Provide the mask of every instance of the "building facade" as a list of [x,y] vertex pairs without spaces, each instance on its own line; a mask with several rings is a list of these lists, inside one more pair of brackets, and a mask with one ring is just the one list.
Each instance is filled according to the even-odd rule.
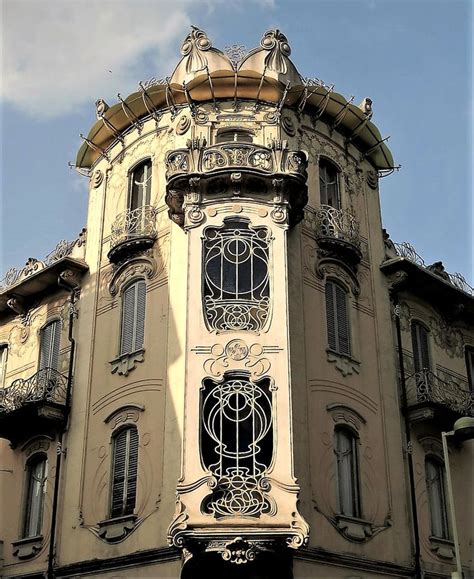
[[[357,107],[317,79],[303,79],[290,59],[291,48],[280,30],[266,32],[258,48],[246,54],[239,46],[220,52],[203,31],[193,28],[181,46],[182,57],[170,79],[140,83],[140,90],[110,107],[102,99],[96,102],[97,120],[77,155],[77,168],[91,179],[87,226],[74,242],[62,242],[44,261],[30,259],[23,270],[9,270],[0,290],[0,409],[3,577],[221,577],[448,577],[456,567],[441,436],[460,417],[473,415],[474,345],[474,292],[462,278],[445,272],[441,262],[428,266],[408,244],[394,244],[381,226],[378,178],[393,171],[394,161],[372,119],[372,101],[367,98]],[[472,442],[453,442],[449,449],[462,563],[467,577],[472,569]]]

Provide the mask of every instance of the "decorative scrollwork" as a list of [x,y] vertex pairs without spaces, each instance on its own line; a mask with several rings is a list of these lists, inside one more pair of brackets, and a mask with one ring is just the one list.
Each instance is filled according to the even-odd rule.
[[191,121],[188,115],[182,115],[176,125],[175,131],[177,135],[184,135],[189,129],[191,125]]
[[462,384],[445,374],[444,379],[428,369],[425,369],[412,375],[407,378],[407,391],[408,403],[412,405],[419,403],[434,403],[445,407],[457,413],[468,416],[474,416],[474,399],[473,394],[469,389],[467,383]]
[[181,54],[188,57],[186,63],[186,73],[188,74],[196,72],[204,69],[208,63],[206,56],[202,53],[207,51],[211,48],[212,44],[205,32],[193,26],[191,31],[187,36],[184,41],[181,48]]
[[237,65],[244,59],[248,52],[245,46],[241,45],[233,44],[233,45],[224,47],[224,52],[227,56],[231,62],[235,69]]
[[252,228],[247,219],[226,219],[223,228],[207,228],[204,242],[204,309],[207,322],[211,329],[218,331],[242,330],[251,331],[262,330],[269,318],[270,308],[269,259],[270,243],[270,231],[264,227]]
[[269,53],[265,58],[264,62],[267,70],[282,74],[286,74],[288,67],[287,62],[286,62],[291,53],[291,49],[286,36],[278,30],[270,30],[265,33],[260,44],[263,49],[269,51]]
[[65,405],[66,395],[67,379],[64,375],[52,368],[44,368],[39,371],[28,379],[18,379],[12,382],[9,387],[0,390],[0,415],[9,413],[21,408],[26,404],[41,401]]
[[153,206],[142,206],[132,210],[128,210],[118,215],[111,228],[111,237],[110,242],[112,248],[123,242],[136,238],[149,238],[153,239],[157,237],[156,221],[157,209]]
[[359,229],[359,224],[353,214],[348,211],[332,207],[328,205],[323,205],[316,211],[315,220],[316,233],[318,237],[324,237],[333,238],[345,241],[359,248],[361,244]]
[[273,452],[273,429],[271,380],[265,379],[255,382],[250,381],[247,373],[236,373],[228,373],[220,383],[209,379],[205,380],[202,390],[201,417],[203,426],[201,434],[201,451],[205,465],[216,478],[216,483],[210,495],[204,499],[203,510],[217,517],[234,516],[246,516],[259,517],[262,513],[276,513],[275,503],[267,494],[270,486],[264,476],[271,463]]

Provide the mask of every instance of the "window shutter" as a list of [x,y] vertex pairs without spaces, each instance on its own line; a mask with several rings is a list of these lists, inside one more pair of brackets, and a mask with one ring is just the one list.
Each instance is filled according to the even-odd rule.
[[344,354],[349,355],[351,354],[350,339],[350,330],[347,303],[347,295],[345,290],[338,285],[334,285],[335,295],[337,323],[338,345],[338,352]]
[[446,495],[444,485],[444,469],[442,465],[432,458],[427,458],[425,462],[426,475],[426,479],[430,509],[431,521],[431,533],[436,537],[446,539],[450,539],[450,533],[447,512]]
[[412,346],[413,350],[415,371],[419,372],[425,369],[430,369],[431,367],[430,359],[429,355],[428,334],[427,330],[422,325],[417,322],[413,322],[411,330],[412,336]]
[[24,538],[37,536],[41,534],[42,526],[44,498],[46,475],[46,468],[47,462],[45,456],[39,456],[27,465],[27,488],[23,534]]
[[121,341],[120,355],[133,352],[134,325],[135,311],[135,283],[126,289],[123,295],[122,308],[122,318]]
[[57,370],[59,366],[60,340],[60,320],[55,320],[42,329],[40,337],[40,370],[46,368],[52,368]]
[[135,327],[135,338],[134,351],[138,350],[142,348],[144,343],[145,312],[146,302],[146,282],[142,280],[136,283],[136,304]]
[[326,282],[326,304],[327,324],[328,344],[330,349],[337,351],[336,324],[335,302],[334,295],[334,290],[335,284],[331,282]]
[[134,428],[129,428],[120,432],[114,439],[113,467],[111,497],[111,516],[116,517],[133,513],[135,507],[137,482],[138,460],[138,431]]

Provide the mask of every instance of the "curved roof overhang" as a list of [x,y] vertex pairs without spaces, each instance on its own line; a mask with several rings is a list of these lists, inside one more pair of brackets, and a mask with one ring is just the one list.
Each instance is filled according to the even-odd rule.
[[374,166],[378,170],[393,170],[394,162],[390,151],[383,141],[380,132],[364,111],[327,86],[303,81],[289,57],[290,50],[285,37],[278,31],[269,31],[262,40],[261,47],[252,51],[236,66],[225,54],[213,48],[203,32],[194,30],[186,38],[182,48],[183,56],[169,81],[163,81],[141,89],[106,110],[92,128],[77,154],[76,167],[89,168],[125,132],[145,118],[156,116],[169,109],[176,111],[181,107],[225,100],[248,100],[280,107],[287,106],[321,117],[348,138]]

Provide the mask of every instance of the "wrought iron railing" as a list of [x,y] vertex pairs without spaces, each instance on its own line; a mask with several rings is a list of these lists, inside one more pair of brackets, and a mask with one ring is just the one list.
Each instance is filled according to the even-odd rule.
[[195,172],[208,173],[223,169],[246,169],[255,170],[261,173],[268,174],[280,172],[305,176],[307,164],[307,159],[304,152],[287,150],[287,142],[274,141],[269,148],[255,144],[233,142],[207,146],[205,140],[194,140],[188,142],[188,148],[170,151],[166,158],[166,176],[168,180],[178,174]]
[[156,221],[157,209],[153,206],[145,205],[132,210],[128,210],[118,215],[111,228],[111,247],[114,247],[124,242],[139,238],[144,238],[155,239],[157,235]]
[[0,390],[0,415],[10,413],[21,408],[30,403],[41,402],[49,402],[64,405],[66,401],[67,383],[67,377],[62,374],[58,371],[52,368],[45,368],[40,370],[28,379],[17,379],[13,381],[9,387]]
[[427,368],[408,377],[406,381],[407,387],[407,400],[409,405],[421,403],[434,403],[445,407],[459,414],[471,416],[474,415],[474,395],[466,383],[449,379],[447,380],[442,379],[436,374]]
[[337,209],[328,205],[323,205],[316,211],[315,218],[316,237],[322,238],[332,238],[342,240],[360,248],[361,244],[360,231],[359,224],[353,214],[347,210]]
[[474,297],[474,288],[466,280],[462,274],[458,273],[450,273],[444,270],[444,268],[441,262],[437,262],[431,265],[426,264],[423,258],[419,255],[411,244],[407,242],[401,243],[392,243],[398,256],[402,257],[416,264],[429,270],[462,291]]

